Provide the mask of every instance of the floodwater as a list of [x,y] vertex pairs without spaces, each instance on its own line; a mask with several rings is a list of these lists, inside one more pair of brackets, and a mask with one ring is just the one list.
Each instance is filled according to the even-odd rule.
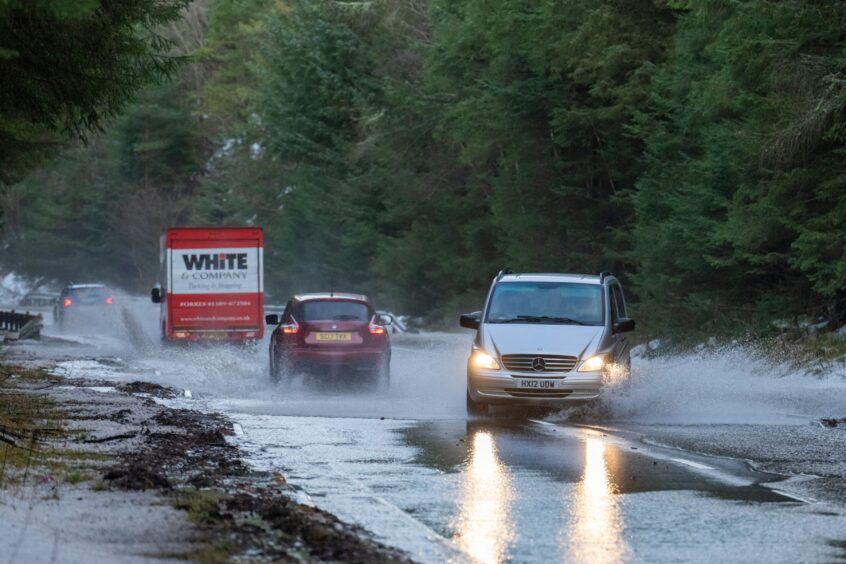
[[316,504],[366,528],[383,541],[403,548],[419,561],[491,562],[750,561],[790,562],[842,560],[846,528],[844,505],[805,497],[784,476],[752,470],[742,458],[705,456],[643,440],[644,428],[720,430],[728,444],[737,429],[778,427],[804,429],[817,417],[833,414],[846,403],[846,386],[842,377],[814,378],[762,366],[739,349],[663,360],[634,359],[632,381],[610,391],[599,405],[571,409],[543,417],[503,408],[486,418],[468,419],[464,411],[464,365],[471,341],[470,332],[393,336],[392,389],[378,394],[354,381],[351,374],[300,376],[288,387],[269,381],[265,344],[254,350],[228,348],[160,349],[155,342],[155,309],[136,301],[128,313],[134,328],[126,333],[64,335],[74,341],[33,346],[32,353],[61,359],[61,374],[115,379],[143,379],[190,390],[192,398],[179,401],[190,407],[223,411],[236,423],[237,441],[256,468],[284,473],[302,501]]

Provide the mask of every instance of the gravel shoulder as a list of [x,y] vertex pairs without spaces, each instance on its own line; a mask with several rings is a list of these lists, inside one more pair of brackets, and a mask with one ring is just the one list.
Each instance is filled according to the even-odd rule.
[[177,561],[222,562],[237,559],[251,561],[283,561],[408,562],[405,554],[380,544],[359,528],[343,523],[330,514],[296,501],[283,475],[252,471],[241,459],[239,450],[226,439],[233,432],[231,423],[223,416],[167,406],[176,391],[153,384],[138,382],[120,384],[84,379],[64,379],[48,374],[49,362],[6,358],[0,365],[0,523],[0,546],[9,547],[9,562],[148,562]]

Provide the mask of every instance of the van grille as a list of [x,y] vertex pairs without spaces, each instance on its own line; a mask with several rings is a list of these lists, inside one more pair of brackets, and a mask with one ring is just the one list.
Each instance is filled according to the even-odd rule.
[[520,354],[502,355],[502,362],[506,369],[514,371],[527,372],[568,372],[574,368],[577,362],[577,358],[572,356],[550,355]]

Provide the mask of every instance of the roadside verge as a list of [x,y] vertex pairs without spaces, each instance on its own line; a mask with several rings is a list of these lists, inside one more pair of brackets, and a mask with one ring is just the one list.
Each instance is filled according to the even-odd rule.
[[223,416],[167,406],[163,400],[176,396],[174,390],[143,382],[120,384],[83,379],[61,379],[41,369],[0,363],[0,521],[10,524],[0,536],[1,545],[12,547],[12,561],[70,561],[84,555],[89,562],[187,560],[215,562],[233,559],[288,561],[405,562],[408,556],[373,540],[362,529],[343,523],[328,513],[293,500],[283,475],[255,472],[242,462],[239,450],[225,439],[233,433],[231,423]]

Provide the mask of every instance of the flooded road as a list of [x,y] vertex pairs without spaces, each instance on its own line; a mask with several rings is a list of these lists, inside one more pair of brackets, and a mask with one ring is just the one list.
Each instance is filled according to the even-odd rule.
[[843,514],[822,514],[819,509],[761,485],[776,478],[751,471],[740,461],[710,458],[643,445],[599,430],[529,421],[399,421],[309,417],[235,416],[245,431],[240,441],[260,468],[282,471],[318,504],[348,520],[361,523],[382,538],[427,561],[466,560],[481,562],[526,561],[608,562],[631,561],[698,561],[708,555],[721,561],[764,560],[778,562],[825,559],[834,553],[825,538],[846,525]]
[[[379,395],[341,375],[331,378],[301,376],[288,387],[270,384],[264,350],[127,348],[108,338],[83,339],[87,347],[57,344],[31,346],[31,354],[59,358],[60,374],[110,379],[143,379],[190,390],[190,397],[179,400],[183,406],[224,412],[238,425],[235,439],[256,468],[283,473],[304,502],[313,503],[361,526],[421,561],[525,562],[714,561],[827,561],[844,557],[846,506],[835,497],[806,495],[805,478],[752,470],[742,455],[705,457],[707,438],[719,431],[725,444],[733,444],[733,434],[782,426],[784,436],[807,434],[812,417],[846,399],[846,388],[840,380],[825,382],[783,378],[755,391],[756,375],[737,382],[744,368],[731,360],[710,367],[710,380],[690,379],[668,386],[685,368],[637,359],[633,370],[651,377],[610,395],[603,405],[546,416],[501,410],[486,418],[468,419],[464,412],[464,363],[470,344],[469,334],[425,334],[394,337],[391,391]],[[682,430],[689,440],[687,449],[668,447],[667,430]],[[653,429],[663,431],[663,441],[649,440]],[[701,373],[704,367],[691,365],[686,369]]]

